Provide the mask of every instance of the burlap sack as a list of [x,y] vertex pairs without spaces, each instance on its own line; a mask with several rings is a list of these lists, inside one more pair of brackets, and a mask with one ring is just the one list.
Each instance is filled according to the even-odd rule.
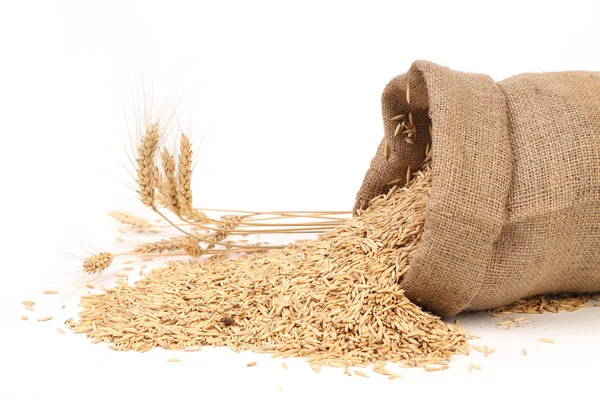
[[[431,140],[428,133],[428,111],[432,122],[432,183],[424,232],[418,250],[409,261],[411,266],[403,281],[407,296],[416,303],[441,315],[448,316],[464,311],[487,309],[532,295],[565,292],[591,292],[600,290],[600,72],[575,72],[522,74],[497,83],[485,75],[457,72],[426,61],[416,61],[408,72],[393,79],[384,90],[382,103],[385,137],[390,146],[387,159],[384,153],[384,141],[379,147],[357,196],[356,209],[364,208],[370,199],[390,189],[388,183],[404,176],[409,165],[413,171],[423,161],[426,144]],[[410,110],[414,116],[417,134],[414,144],[407,143],[402,135],[394,136],[396,124],[389,118]],[[406,84],[410,84],[411,100],[407,105]]]

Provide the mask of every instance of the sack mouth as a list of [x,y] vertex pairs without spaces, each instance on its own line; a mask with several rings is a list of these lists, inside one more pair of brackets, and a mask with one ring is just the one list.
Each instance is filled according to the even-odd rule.
[[[382,116],[384,127],[384,138],[379,147],[368,171],[363,186],[357,197],[354,209],[354,215],[367,208],[374,197],[386,193],[395,186],[401,187],[405,185],[411,172],[418,170],[426,160],[427,154],[431,148],[435,128],[432,129],[432,122],[429,113],[429,95],[425,81],[414,74],[404,74],[395,79],[387,85],[382,95]],[[376,179],[369,179],[373,172],[376,168]]]
[[[389,158],[390,164],[396,166],[391,172],[392,178],[383,189],[384,192],[389,190],[394,186],[402,186],[406,184],[411,172],[419,170],[427,158],[432,145],[433,131],[433,125],[429,113],[429,96],[426,86],[413,81],[412,86],[408,75],[406,79],[397,81],[385,91],[382,97],[382,103],[392,105],[382,109],[386,138],[389,148]],[[399,116],[405,117],[398,119]]]

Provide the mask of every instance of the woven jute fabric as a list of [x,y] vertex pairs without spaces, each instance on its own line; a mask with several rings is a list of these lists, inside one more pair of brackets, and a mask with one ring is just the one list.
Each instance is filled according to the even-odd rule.
[[[427,142],[432,145],[432,181],[424,230],[418,249],[409,260],[410,268],[402,283],[408,297],[425,308],[444,316],[454,315],[463,311],[488,309],[537,294],[591,292],[600,290],[600,72],[570,72],[521,74],[497,83],[487,75],[459,72],[425,61],[415,61],[407,73],[397,76],[387,85],[382,96],[382,108],[385,136],[367,172],[357,198],[355,210],[366,208],[370,199],[387,191],[394,180],[402,182],[408,167],[413,171],[423,162]],[[397,123],[389,119],[411,110],[417,132],[414,144],[407,143],[402,135],[393,136]],[[407,82],[411,93],[410,104],[406,98]],[[428,133],[429,117],[433,127],[431,139]],[[383,153],[386,140],[389,145],[388,157]]]

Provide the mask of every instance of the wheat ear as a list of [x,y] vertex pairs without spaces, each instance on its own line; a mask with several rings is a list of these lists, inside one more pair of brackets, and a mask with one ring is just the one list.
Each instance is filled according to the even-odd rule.
[[180,214],[187,217],[192,216],[193,211],[192,200],[191,180],[192,172],[192,153],[191,144],[188,137],[182,133],[180,143],[180,151],[178,159],[177,172],[177,189]]
[[140,229],[148,229],[152,227],[152,224],[147,220],[141,217],[136,216],[130,213],[123,211],[112,211],[108,213],[108,215],[121,223],[126,224],[132,227]]
[[138,193],[142,202],[149,207],[156,210],[155,193],[156,182],[157,180],[155,162],[159,139],[159,133],[158,124],[150,124],[147,129],[138,146],[137,163],[137,175]]
[[183,249],[186,243],[189,238],[186,236],[177,236],[170,238],[155,242],[144,243],[139,245],[131,251],[134,253],[158,253],[178,251]]
[[165,206],[177,215],[180,215],[179,198],[178,194],[176,176],[175,177],[176,170],[174,158],[165,147],[161,154],[162,178],[158,188],[164,199]]
[[94,255],[90,257],[84,261],[83,266],[84,271],[88,274],[98,274],[100,273],[110,266],[114,258],[113,254],[106,252],[101,252],[100,254]]

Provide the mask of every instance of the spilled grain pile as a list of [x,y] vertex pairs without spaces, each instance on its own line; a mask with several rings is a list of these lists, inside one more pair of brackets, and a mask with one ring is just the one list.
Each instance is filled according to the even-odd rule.
[[210,345],[290,356],[307,357],[310,364],[338,366],[362,365],[385,360],[415,366],[446,362],[455,353],[468,354],[467,332],[459,326],[447,324],[438,317],[422,310],[407,299],[400,287],[402,277],[408,269],[408,257],[416,248],[422,233],[431,178],[430,167],[428,163],[412,175],[412,180],[402,188],[396,187],[373,200],[370,207],[358,216],[343,223],[315,239],[264,253],[253,253],[233,260],[225,256],[213,256],[203,261],[171,262],[164,268],[155,270],[132,286],[120,285],[104,293],[82,297],[80,319],[74,326],[75,333],[84,333],[95,342],[109,342],[118,350],[146,351],[154,347],[181,349]]

